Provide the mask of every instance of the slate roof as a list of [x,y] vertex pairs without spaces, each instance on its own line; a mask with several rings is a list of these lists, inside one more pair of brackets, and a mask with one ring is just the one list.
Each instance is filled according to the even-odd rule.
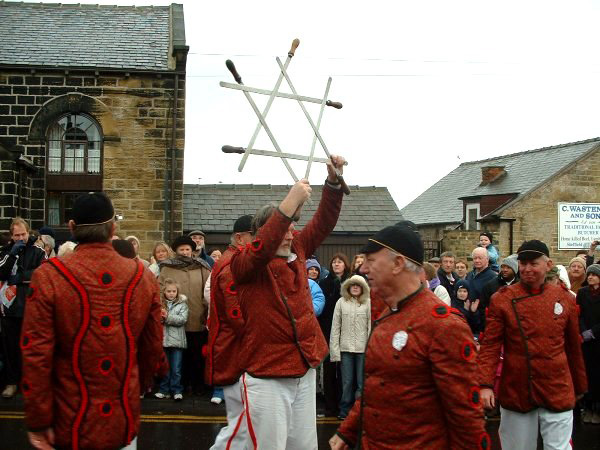
[[[291,186],[279,185],[234,185],[230,184],[196,185],[185,184],[184,188],[183,211],[183,230],[200,229],[205,232],[231,233],[234,221],[240,216],[246,214],[254,214],[259,208],[272,201],[279,202],[283,199]],[[344,198],[341,214],[334,232],[338,234],[355,233],[372,234],[385,226],[390,225],[403,219],[400,212],[386,187],[367,187],[351,186],[352,193]],[[322,192],[323,186],[313,186],[312,203],[304,206],[299,225],[303,226],[317,208]]]
[[120,69],[160,71],[173,70],[169,66],[170,28],[170,6],[151,6],[147,7],[61,4],[55,3],[29,3],[0,1],[0,23],[2,27],[2,38],[0,42],[0,64],[4,65]]
[[[600,137],[588,140],[548,147],[482,160],[463,163],[424,192],[400,211],[406,219],[421,225],[428,224],[459,223],[463,218],[463,202],[458,198],[465,197],[515,193],[519,194],[514,201],[518,201],[521,197],[539,186],[572,163],[585,155],[600,144]],[[505,166],[506,175],[497,181],[480,187],[482,166]]]

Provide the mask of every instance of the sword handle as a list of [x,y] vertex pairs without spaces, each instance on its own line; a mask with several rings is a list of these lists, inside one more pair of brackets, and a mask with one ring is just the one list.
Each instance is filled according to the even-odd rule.
[[226,60],[226,66],[233,76],[235,80],[238,84],[244,84],[242,83],[242,79],[241,77],[237,71],[234,64],[230,59]]
[[294,56],[295,54],[295,52],[298,47],[300,43],[300,41],[297,37],[296,39],[294,39],[291,45],[291,47],[288,53],[288,55],[290,58]]
[[350,195],[351,192],[343,177],[344,176],[338,175],[338,180],[341,184],[341,187],[340,185],[342,192],[346,195]]
[[228,145],[224,145],[221,150],[222,150],[223,153],[237,153],[241,154],[245,153],[245,149],[242,147],[235,147]]
[[341,109],[343,106],[344,105],[340,102],[338,102],[327,100],[326,103],[326,105],[337,109]]

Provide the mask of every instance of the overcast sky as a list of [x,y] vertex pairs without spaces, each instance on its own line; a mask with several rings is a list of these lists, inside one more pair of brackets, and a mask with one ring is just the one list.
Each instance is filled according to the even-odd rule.
[[[187,65],[185,183],[222,183],[287,184],[292,180],[279,159],[251,155],[242,173],[236,171],[241,155],[224,155],[220,149],[223,144],[246,147],[258,121],[242,92],[219,87],[219,81],[234,82],[224,63],[229,58],[234,61],[246,85],[271,90],[280,72],[274,57],[284,60],[292,40],[298,37],[302,41],[287,71],[299,94],[322,98],[329,75],[333,78],[329,98],[344,103],[343,110],[326,108],[320,131],[330,151],[347,157],[346,179],[349,184],[387,186],[400,209],[462,162],[581,140],[599,136],[600,66],[597,25],[600,20],[600,1],[465,1],[459,0],[369,1],[228,1],[183,1],[187,43],[190,49]],[[276,99],[266,120],[284,152],[309,154],[313,132],[295,100]],[[72,3],[167,5],[168,1],[76,1]],[[325,168],[320,164],[314,166],[309,181],[320,184],[325,176]],[[270,150],[274,148],[263,130],[254,148]],[[300,162],[292,164],[299,177],[304,174],[306,163]],[[267,96],[252,95],[261,111],[267,100]],[[306,104],[316,122],[319,105]],[[280,91],[290,92],[284,80]],[[323,156],[322,149],[317,145],[316,154]]]

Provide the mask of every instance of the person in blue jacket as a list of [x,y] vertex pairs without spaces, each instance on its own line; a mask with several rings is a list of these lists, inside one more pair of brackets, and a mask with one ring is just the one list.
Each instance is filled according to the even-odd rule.
[[308,280],[315,314],[316,317],[319,317],[323,310],[325,303],[325,298],[323,292],[318,283],[310,279]]

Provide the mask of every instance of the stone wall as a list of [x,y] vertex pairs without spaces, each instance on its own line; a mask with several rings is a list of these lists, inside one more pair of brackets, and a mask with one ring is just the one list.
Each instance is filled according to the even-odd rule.
[[[105,138],[103,149],[103,189],[113,200],[116,211],[124,216],[118,232],[123,235],[134,234],[142,240],[142,252],[147,256],[155,241],[170,238],[169,233],[182,233],[183,160],[185,118],[185,75],[180,76],[178,102],[174,105],[174,75],[149,73],[40,72],[23,72],[2,70],[0,74],[0,144],[9,150],[19,151],[32,160],[38,170],[21,194],[22,216],[30,220],[34,229],[43,225],[46,218],[46,164],[45,135],[48,123],[68,112],[85,112],[95,118],[101,126]],[[14,163],[3,161],[0,166],[0,181],[2,185],[0,208],[0,230],[7,230],[10,219],[16,215],[17,197],[15,185],[16,175]],[[173,112],[175,106],[177,113],[175,141],[176,161],[174,216],[174,230],[168,230],[170,161]]]
[[[567,263],[575,254],[573,250],[563,251],[558,251],[558,220],[557,203],[565,202],[600,203],[600,150],[598,149],[590,155],[580,161],[537,189],[503,212],[502,216],[508,218],[515,218],[514,229],[514,236],[515,250],[524,240],[539,239],[545,242],[549,245],[551,256],[556,263]],[[503,234],[507,233],[503,229]]]
[[452,230],[446,230],[443,232],[442,251],[450,251],[454,253],[458,259],[471,261],[471,253],[478,243],[479,239],[480,231]]

